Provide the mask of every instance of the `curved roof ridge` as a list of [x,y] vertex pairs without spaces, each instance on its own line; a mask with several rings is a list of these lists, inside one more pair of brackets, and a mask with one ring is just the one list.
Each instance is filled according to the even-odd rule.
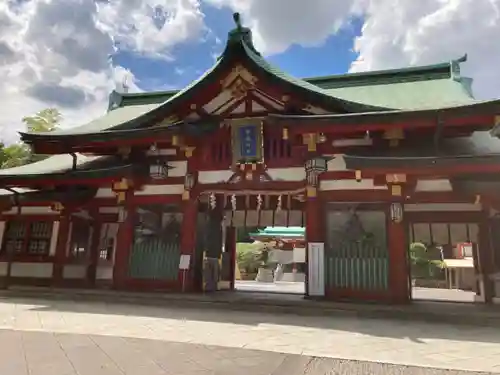
[[339,81],[360,80],[366,78],[371,78],[388,76],[393,77],[396,75],[406,74],[421,75],[432,73],[440,73],[448,76],[448,78],[453,78],[454,69],[460,68],[460,64],[467,61],[467,54],[464,54],[462,57],[445,62],[433,64],[396,68],[357,72],[350,72],[342,74],[309,77],[301,78],[304,80],[314,84],[323,81]]

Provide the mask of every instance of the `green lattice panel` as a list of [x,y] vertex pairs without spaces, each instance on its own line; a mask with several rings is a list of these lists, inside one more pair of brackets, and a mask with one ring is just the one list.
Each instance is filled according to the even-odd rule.
[[173,280],[177,279],[180,256],[179,245],[177,242],[166,242],[158,238],[149,238],[140,242],[136,242],[133,247],[130,258],[129,267],[129,276],[133,278],[142,279],[169,280]]

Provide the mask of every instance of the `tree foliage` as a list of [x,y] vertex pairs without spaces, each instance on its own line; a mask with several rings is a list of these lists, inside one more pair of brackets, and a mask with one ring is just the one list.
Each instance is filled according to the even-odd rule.
[[[6,146],[2,143],[0,143],[0,167],[2,169],[15,167],[31,163],[44,159],[46,156],[43,155],[33,154],[30,147],[21,142]],[[22,121],[25,125],[28,132],[48,132],[56,130],[63,117],[56,108],[48,108],[42,110],[31,116],[27,116],[22,119]]]

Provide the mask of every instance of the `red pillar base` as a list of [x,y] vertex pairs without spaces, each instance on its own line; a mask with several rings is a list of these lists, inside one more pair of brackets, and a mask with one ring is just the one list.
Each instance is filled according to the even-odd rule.
[[388,227],[389,265],[389,285],[391,301],[396,304],[406,304],[411,301],[410,294],[411,292],[409,282],[408,255],[407,257],[408,248],[407,233],[406,229],[408,227],[404,221],[396,222],[392,220],[389,208],[388,213]]
[[129,257],[133,239],[134,225],[134,212],[131,208],[126,208],[127,212],[126,216],[123,222],[119,223],[116,246],[115,247],[115,254],[113,272],[113,289],[121,289],[125,288],[126,281],[127,277]]
[[180,245],[181,249],[181,255],[189,255],[190,259],[189,270],[179,270],[178,279],[179,290],[186,292],[190,292],[194,291],[194,272],[193,268],[196,244],[198,203],[197,199],[191,199],[184,202],[183,209],[183,214]]

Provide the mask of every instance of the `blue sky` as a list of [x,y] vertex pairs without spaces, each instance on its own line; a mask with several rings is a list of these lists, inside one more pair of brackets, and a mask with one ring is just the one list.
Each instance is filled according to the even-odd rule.
[[[185,86],[198,77],[214,63],[214,58],[220,54],[224,47],[228,31],[234,27],[231,10],[227,8],[217,9],[205,4],[201,7],[205,17],[205,22],[208,29],[203,38],[194,42],[188,42],[175,46],[171,53],[173,61],[157,60],[126,52],[119,52],[114,58],[115,63],[131,70],[138,81],[138,86],[145,91],[179,89]],[[347,72],[352,61],[356,59],[357,55],[353,50],[353,39],[360,34],[363,23],[361,19],[354,19],[336,34],[329,36],[325,42],[316,47],[304,47],[297,45],[293,45],[281,54],[266,56],[267,60],[293,76],[300,77],[307,77],[323,75],[340,74]]]

